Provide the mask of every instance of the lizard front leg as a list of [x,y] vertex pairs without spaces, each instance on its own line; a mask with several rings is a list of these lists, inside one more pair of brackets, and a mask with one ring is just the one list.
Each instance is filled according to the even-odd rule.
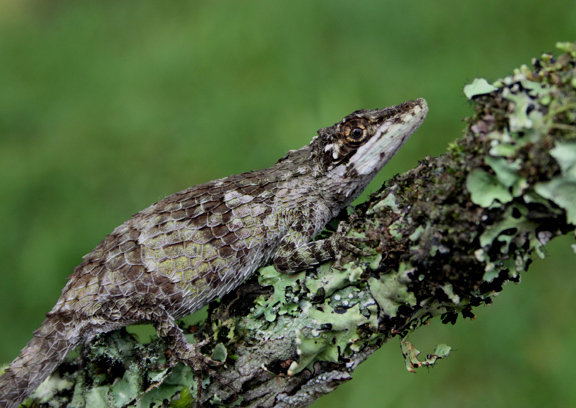
[[274,260],[274,266],[279,272],[286,273],[296,272],[304,269],[308,269],[323,262],[334,258],[338,248],[337,239],[333,236],[322,240],[306,242],[308,237],[299,232],[291,231],[282,241],[276,253]]
[[347,237],[346,230],[339,227],[337,232],[327,238],[315,241],[311,241],[312,231],[306,231],[297,226],[289,230],[281,242],[276,254],[273,262],[275,267],[279,272],[286,273],[296,272],[304,269],[308,269],[325,261],[337,258],[339,252],[343,250],[361,255],[369,255],[359,248],[359,244],[366,241],[364,239]]

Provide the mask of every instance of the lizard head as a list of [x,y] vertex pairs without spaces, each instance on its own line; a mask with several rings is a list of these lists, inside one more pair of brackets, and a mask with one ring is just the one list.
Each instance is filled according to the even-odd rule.
[[428,109],[425,99],[420,98],[391,107],[373,110],[361,110],[353,112],[334,125],[318,130],[318,136],[312,143],[315,159],[321,179],[329,181],[323,185],[324,193],[346,204],[354,200],[376,174],[396,153],[423,121],[427,113]]

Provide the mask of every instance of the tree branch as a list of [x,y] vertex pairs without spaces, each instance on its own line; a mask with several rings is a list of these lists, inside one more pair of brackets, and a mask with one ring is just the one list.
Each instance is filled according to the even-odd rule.
[[[394,178],[342,220],[349,228],[349,236],[361,238],[369,255],[342,253],[334,263],[326,263],[313,270],[290,275],[279,274],[271,267],[262,268],[254,277],[219,302],[210,305],[206,318],[189,339],[211,339],[203,352],[225,363],[204,376],[201,397],[204,406],[283,407],[304,407],[351,378],[352,371],[391,337],[406,335],[437,315],[446,323],[454,323],[459,315],[472,318],[474,307],[487,303],[510,281],[517,282],[520,274],[528,268],[533,254],[541,254],[542,247],[554,237],[574,230],[576,217],[576,44],[559,44],[564,53],[557,58],[545,54],[530,68],[523,66],[512,75],[492,84],[479,79],[464,89],[474,105],[475,113],[469,120],[465,135],[438,158],[424,158],[416,168]],[[65,363],[33,396],[36,404],[91,406],[191,406],[196,394],[196,381],[190,369],[180,364],[169,369],[164,345],[157,339],[143,345],[124,329],[101,337]],[[403,343],[408,369],[430,364],[450,352],[443,347],[423,362],[416,359],[418,352],[407,342]]]

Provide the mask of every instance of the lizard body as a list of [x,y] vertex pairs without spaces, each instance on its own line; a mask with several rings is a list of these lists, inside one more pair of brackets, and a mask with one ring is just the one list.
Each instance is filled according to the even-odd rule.
[[151,322],[160,336],[164,338],[178,359],[198,369],[199,352],[186,341],[175,320],[193,312],[237,287],[259,267],[271,261],[279,271],[291,272],[307,268],[334,257],[342,237],[334,236],[313,242],[313,237],[321,231],[327,222],[358,196],[372,178],[391,158],[423,121],[427,112],[426,101],[419,99],[384,109],[356,111],[331,127],[321,129],[309,145],[290,152],[270,168],[235,175],[195,186],[169,196],[136,214],[109,234],[75,269],[56,304],[32,339],[0,378],[0,408],[14,408],[47,377],[74,347],[91,340],[95,335],[136,323]]

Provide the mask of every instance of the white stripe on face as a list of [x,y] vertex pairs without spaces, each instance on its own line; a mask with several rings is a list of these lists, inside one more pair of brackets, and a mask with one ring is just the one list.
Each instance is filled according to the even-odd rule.
[[411,135],[420,125],[426,116],[428,109],[426,104],[423,100],[419,105],[415,105],[412,109],[400,115],[393,116],[384,122],[378,129],[375,135],[366,143],[360,147],[349,160],[348,167],[356,170],[359,175],[366,175],[371,174],[381,169],[394,155],[403,144],[408,140]]

